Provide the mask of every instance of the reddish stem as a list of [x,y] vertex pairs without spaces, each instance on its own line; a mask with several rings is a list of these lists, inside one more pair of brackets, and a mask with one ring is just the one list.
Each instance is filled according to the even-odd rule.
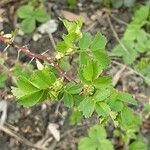
[[[67,75],[66,74],[64,70],[62,70],[56,61],[52,59],[50,59],[46,56],[40,54],[34,53],[28,50],[27,48],[19,46],[14,43],[10,44],[18,51],[20,51],[27,55],[28,56],[32,58],[36,58],[37,59],[42,60],[49,63],[51,65],[56,69],[60,77],[64,77],[66,80],[76,82],[77,84],[77,81],[76,81],[71,77]],[[8,39],[2,36],[0,36],[0,43],[6,43],[4,42]]]

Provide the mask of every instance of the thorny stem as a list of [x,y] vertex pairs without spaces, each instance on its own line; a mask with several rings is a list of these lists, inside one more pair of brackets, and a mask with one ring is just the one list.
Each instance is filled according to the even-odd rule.
[[[16,49],[18,51],[23,53],[32,58],[34,58],[44,61],[48,63],[56,69],[60,77],[64,77],[66,80],[70,82],[71,81],[75,82],[76,83],[78,82],[76,81],[71,77],[65,74],[67,73],[65,71],[61,69],[56,60],[52,59],[49,59],[47,56],[35,53],[32,52],[27,49],[28,48],[22,47],[14,43],[9,44]],[[4,42],[8,39],[6,38],[1,35],[0,36],[0,43],[5,43],[6,45],[6,42]]]

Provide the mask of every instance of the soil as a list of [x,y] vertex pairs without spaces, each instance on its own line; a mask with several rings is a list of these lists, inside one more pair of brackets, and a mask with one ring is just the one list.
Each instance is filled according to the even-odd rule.
[[[48,150],[76,150],[78,141],[79,141],[80,137],[87,135],[87,129],[91,126],[96,122],[98,122],[98,119],[95,114],[91,119],[83,119],[81,123],[76,126],[71,126],[69,123],[69,117],[70,111],[64,107],[63,102],[52,102],[46,101],[31,108],[24,108],[18,105],[13,97],[10,92],[10,87],[12,86],[12,82],[8,80],[7,85],[4,89],[0,89],[0,93],[4,93],[0,100],[7,100],[8,104],[8,108],[7,119],[5,126],[12,131],[19,137],[25,141],[20,143],[17,138],[13,137],[5,132],[0,131],[0,150],[30,150],[37,149],[33,147],[23,139],[26,138],[30,142],[35,145],[46,142],[46,146]],[[52,0],[54,1],[47,0],[45,3],[46,8],[51,15],[53,19],[56,19],[59,24],[57,31],[53,35],[55,41],[59,40],[61,36],[65,31],[62,25],[58,19],[58,17],[64,17],[61,12],[64,10],[71,12],[74,14],[78,15],[82,13],[87,14],[87,19],[83,30],[89,31],[93,34],[100,31],[107,37],[108,41],[107,47],[108,51],[112,51],[111,50],[117,42],[114,36],[106,19],[105,14],[105,8],[101,5],[99,3],[95,3],[89,0],[90,1],[81,0],[78,4],[76,10],[70,10],[66,4],[65,0],[59,1]],[[135,108],[136,112],[144,116],[145,116],[144,106],[148,100],[144,97],[149,97],[150,95],[149,91],[150,89],[143,81],[140,77],[133,74],[132,75],[128,74],[126,77],[122,77],[115,86],[120,90],[127,91],[133,95],[135,95],[138,101],[139,105]],[[21,1],[17,0],[11,0],[10,2],[6,0],[6,4],[5,2],[0,9],[4,9],[5,13],[5,19],[2,23],[0,22],[3,26],[2,30],[6,33],[9,33],[16,28],[16,24],[17,22],[16,18],[15,11],[19,6],[26,2],[26,0]],[[50,48],[50,54],[53,50],[49,37],[45,34],[42,38],[35,42],[32,38],[32,35],[18,35],[15,40],[18,44],[23,45],[28,44],[30,50],[39,53],[41,53]],[[126,25],[117,21],[121,20],[123,22],[127,23],[131,20],[133,9],[131,8],[122,8],[118,9],[111,9],[112,14],[117,20],[111,18],[112,23],[119,37],[123,35]],[[141,127],[141,132],[150,142],[150,119],[145,118],[143,124]],[[115,148],[119,150],[123,149],[121,141],[117,139],[112,139],[113,126],[111,124],[107,130],[109,137],[115,145]],[[60,133],[60,139],[58,142],[49,131],[49,124],[54,124],[57,128]],[[106,73],[114,77],[116,73],[121,69],[113,63]],[[17,53],[13,48],[8,48],[7,52],[10,59],[16,59]],[[20,61],[28,63],[31,59],[20,53]],[[1,53],[4,48],[4,45],[0,45]],[[8,66],[12,66],[9,63]],[[144,95],[143,97],[140,95]]]

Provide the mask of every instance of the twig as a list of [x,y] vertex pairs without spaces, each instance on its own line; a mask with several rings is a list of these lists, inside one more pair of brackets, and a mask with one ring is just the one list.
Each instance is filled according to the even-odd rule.
[[2,72],[8,76],[11,77],[15,77],[14,73],[9,70],[9,69],[2,65],[0,65],[0,72]]
[[123,49],[125,51],[128,53],[129,53],[129,52],[125,46],[123,45],[118,36],[111,22],[109,15],[106,15],[107,20],[112,31],[114,35],[114,36],[120,45]]
[[8,128],[4,126],[0,126],[0,130],[13,137],[18,141],[28,146],[41,150],[47,150],[47,149],[36,145],[32,143],[25,138],[19,135],[15,132]]
[[118,18],[111,14],[109,14],[111,18],[115,20],[115,21],[119,23],[127,26],[129,24],[124,21]]
[[146,77],[142,74],[138,72],[132,68],[121,63],[113,60],[111,62],[122,67],[124,67],[129,70],[131,71],[137,75],[141,77],[145,80],[149,81],[150,83],[150,79]]
[[31,52],[27,49],[19,46],[18,45],[14,45],[13,43],[13,47],[17,49],[17,50],[22,52],[28,56],[32,58],[34,58],[45,61],[47,62],[55,68],[58,72],[60,77],[62,76],[63,77],[69,81],[72,81],[77,83],[74,79],[67,75],[66,74],[55,61],[56,60],[50,59],[44,55],[39,54]]
[[54,49],[55,50],[56,49],[56,45],[52,34],[50,33],[49,32],[49,37],[51,42]]
[[[33,57],[29,62],[28,64],[32,64],[30,63],[36,58]],[[40,54],[42,55],[46,54],[48,51],[47,49],[46,51],[45,51],[42,53]]]
[[116,85],[121,77],[123,73],[124,69],[125,71],[126,66],[122,67],[114,76],[112,81],[113,83],[112,82],[113,86],[117,86]]
[[67,75],[66,76],[66,72],[60,68],[60,67],[55,59],[49,59],[47,56],[35,53],[32,52],[27,49],[28,48],[22,47],[14,43],[13,44],[10,38],[9,40],[1,35],[0,38],[0,43],[5,43],[7,44],[6,40],[7,41],[8,41],[9,44],[13,46],[16,50],[22,52],[28,56],[32,58],[34,58],[45,61],[46,62],[47,62],[56,69],[60,77],[62,77],[69,81],[71,81],[77,83],[77,81],[76,81],[71,77]]

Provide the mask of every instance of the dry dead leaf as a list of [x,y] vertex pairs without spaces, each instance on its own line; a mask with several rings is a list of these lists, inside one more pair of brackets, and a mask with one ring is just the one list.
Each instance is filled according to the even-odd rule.
[[64,18],[70,21],[74,21],[80,18],[81,16],[78,15],[74,13],[67,11],[63,10],[61,11],[62,13]]
[[64,18],[70,21],[74,21],[80,18],[82,18],[85,24],[90,24],[91,22],[86,13],[83,12],[78,15],[74,13],[64,10],[62,10],[61,13],[62,13]]
[[56,141],[60,141],[60,131],[58,129],[58,125],[54,123],[50,123],[48,126],[48,128],[50,132],[56,140]]

